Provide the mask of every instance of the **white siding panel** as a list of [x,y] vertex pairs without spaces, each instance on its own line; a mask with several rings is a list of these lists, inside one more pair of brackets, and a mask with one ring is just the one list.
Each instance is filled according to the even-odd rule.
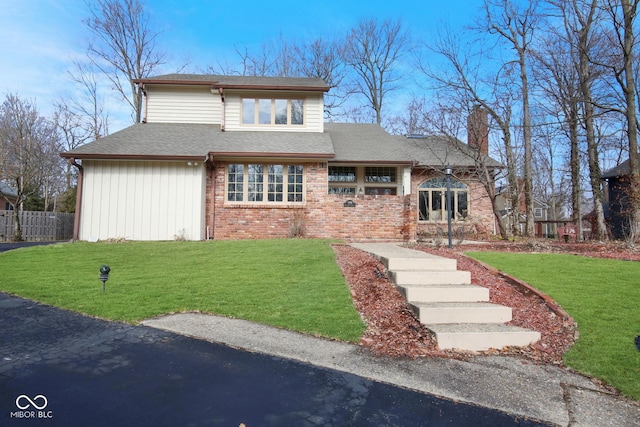
[[179,236],[183,236],[189,240],[204,240],[205,216],[205,168],[203,164],[190,166],[185,162],[84,161],[84,176],[80,236],[84,240],[96,239],[123,238],[134,240],[172,240]]
[[220,124],[221,120],[221,99],[218,93],[212,94],[209,87],[163,87],[161,88],[152,86],[147,89],[147,122],[152,123],[156,122],[167,123],[190,123],[213,124]]

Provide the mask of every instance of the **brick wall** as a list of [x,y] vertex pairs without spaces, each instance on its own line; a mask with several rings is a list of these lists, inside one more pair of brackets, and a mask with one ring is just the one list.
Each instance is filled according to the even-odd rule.
[[[284,204],[280,206],[252,204],[235,204],[225,203],[225,164],[219,162],[210,171],[207,183],[207,224],[211,238],[226,239],[285,238],[300,235],[312,238],[331,238],[353,240],[415,240],[417,231],[430,227],[417,222],[418,214],[416,190],[418,184],[429,178],[417,175],[412,178],[412,196],[370,196],[366,195],[350,196],[328,194],[327,173],[327,163],[304,163],[305,173],[306,199],[304,204]],[[472,199],[470,203],[472,215],[486,216],[486,204],[484,198]],[[356,205],[352,207],[345,206],[346,201],[351,201]],[[491,207],[489,202],[488,213],[491,219]],[[474,191],[476,187],[473,182],[471,186]],[[490,218],[488,223],[493,224]]]

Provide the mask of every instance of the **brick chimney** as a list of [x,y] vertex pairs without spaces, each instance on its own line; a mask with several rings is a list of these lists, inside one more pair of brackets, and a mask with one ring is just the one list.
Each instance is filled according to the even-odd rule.
[[476,104],[467,119],[467,137],[469,146],[479,150],[483,154],[488,155],[488,114],[487,110]]

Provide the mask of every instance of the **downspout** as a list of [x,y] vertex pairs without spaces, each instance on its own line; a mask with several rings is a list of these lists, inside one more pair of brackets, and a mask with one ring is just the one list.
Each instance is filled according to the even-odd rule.
[[144,98],[144,112],[142,120],[142,123],[147,123],[148,105],[147,93],[145,87],[143,83],[139,83],[139,89],[142,93]]
[[219,89],[218,87],[218,93],[220,94],[221,98],[222,105],[221,106],[221,131],[224,132],[225,130],[225,118],[226,114],[225,109],[225,103],[224,88],[220,87]]
[[210,177],[211,185],[211,193],[209,211],[210,212],[209,217],[210,217],[207,236],[208,239],[215,239],[215,222],[216,190],[216,175],[213,154],[209,153],[208,156],[208,162],[207,162],[210,166],[208,169]]
[[83,168],[81,164],[77,163],[75,158],[70,158],[70,163],[74,166],[78,168],[78,174],[76,194],[76,202],[74,220],[73,239],[74,241],[79,240],[79,231],[81,212],[82,201],[83,177]]

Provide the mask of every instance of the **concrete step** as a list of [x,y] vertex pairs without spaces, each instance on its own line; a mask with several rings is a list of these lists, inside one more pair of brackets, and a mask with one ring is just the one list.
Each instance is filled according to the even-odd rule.
[[393,258],[382,257],[381,261],[385,266],[387,270],[398,271],[423,271],[440,270],[444,271],[457,269],[457,262],[455,259],[433,256],[427,257],[391,257]]
[[396,286],[399,291],[407,301],[422,302],[488,302],[490,298],[490,294],[489,289],[481,286],[473,285],[466,285],[412,285]]
[[483,302],[438,302],[432,303],[416,302],[410,301],[409,303],[416,314],[420,322],[428,327],[435,324],[476,323],[505,323],[512,320],[512,312],[511,308],[499,305]]
[[541,336],[539,332],[526,329],[514,326],[499,324],[443,324],[439,325],[430,325],[426,327],[435,333],[440,349],[458,349],[470,351],[485,351],[492,348],[497,349],[501,349],[508,346],[526,346],[540,340]]
[[415,285],[452,285],[471,284],[471,275],[469,271],[448,270],[444,271],[440,270],[428,271],[417,271],[395,270],[389,270],[389,278],[398,286]]

